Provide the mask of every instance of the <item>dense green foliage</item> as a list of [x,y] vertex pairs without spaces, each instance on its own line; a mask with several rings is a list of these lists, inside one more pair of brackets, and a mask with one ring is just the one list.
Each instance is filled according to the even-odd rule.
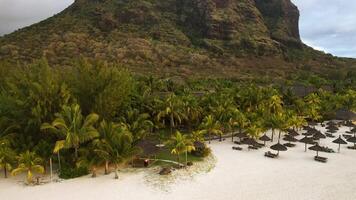
[[[118,66],[99,62],[79,61],[63,69],[49,67],[45,60],[41,60],[31,65],[23,66],[4,64],[0,65],[0,113],[0,166],[7,170],[15,169],[14,174],[24,171],[31,171],[28,181],[32,182],[32,171],[42,172],[41,166],[48,166],[49,157],[62,166],[61,177],[70,178],[85,174],[90,170],[95,177],[97,167],[104,165],[108,173],[110,165],[115,167],[115,177],[118,177],[117,171],[120,166],[129,162],[142,152],[137,145],[141,140],[155,140],[157,144],[163,140],[170,141],[168,147],[172,147],[171,152],[177,155],[186,154],[195,149],[193,145],[206,139],[237,131],[246,131],[251,138],[257,138],[268,128],[278,132],[280,136],[285,129],[300,127],[305,124],[306,120],[319,121],[333,118],[337,109],[356,110],[356,91],[348,81],[338,81],[325,79],[326,83],[333,82],[335,87],[330,90],[323,90],[323,85],[312,82],[307,83],[316,89],[305,96],[295,96],[291,82],[283,83],[284,88],[277,84],[260,85],[236,80],[214,79],[187,80],[183,83],[168,79],[160,79],[148,76],[133,76],[126,70]],[[16,163],[15,154],[20,155]]]

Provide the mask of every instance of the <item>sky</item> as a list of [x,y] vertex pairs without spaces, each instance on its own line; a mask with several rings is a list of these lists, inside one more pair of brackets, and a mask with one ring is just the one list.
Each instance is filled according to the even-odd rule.
[[[346,57],[352,57],[356,58],[356,0],[292,0],[298,7],[301,13],[300,24],[300,31],[303,42],[310,46],[334,55]],[[73,0],[0,0],[0,35],[6,34],[23,27],[33,24],[49,17],[61,11],[73,2]]]

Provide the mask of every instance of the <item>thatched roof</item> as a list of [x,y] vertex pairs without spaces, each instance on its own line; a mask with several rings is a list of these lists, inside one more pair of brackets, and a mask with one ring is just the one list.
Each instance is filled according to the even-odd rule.
[[315,145],[308,148],[309,150],[318,151],[323,151],[323,148],[318,144]]
[[287,147],[286,147],[278,142],[277,144],[273,145],[270,147],[272,150],[281,151],[287,151]]
[[340,138],[335,139],[337,140],[332,141],[333,143],[340,144],[347,144],[347,142],[341,138],[341,136],[338,137]]
[[272,139],[270,138],[265,134],[263,136],[259,138],[259,140],[264,141],[269,141]]

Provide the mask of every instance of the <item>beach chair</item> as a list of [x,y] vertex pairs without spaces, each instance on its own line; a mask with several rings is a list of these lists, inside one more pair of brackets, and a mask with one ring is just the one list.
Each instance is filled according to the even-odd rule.
[[269,151],[268,151],[266,152],[265,152],[264,156],[267,157],[271,158],[275,158],[279,156],[276,154],[274,154]]
[[347,148],[352,150],[356,150],[356,146],[348,146]]
[[289,147],[291,148],[296,146],[296,144],[290,143],[287,143],[283,144],[284,146]]
[[233,146],[232,149],[235,150],[242,151],[243,149],[243,148],[235,146]]
[[234,144],[241,145],[242,143],[238,141],[234,141]]
[[314,159],[314,160],[319,162],[326,163],[328,159],[324,157],[319,156],[315,156]]
[[248,145],[248,149],[257,150],[258,150],[258,147],[250,145],[249,147]]
[[343,134],[343,137],[346,139],[348,139],[352,137],[352,136],[347,134]]
[[261,148],[265,146],[263,143],[256,143],[254,146],[258,148]]

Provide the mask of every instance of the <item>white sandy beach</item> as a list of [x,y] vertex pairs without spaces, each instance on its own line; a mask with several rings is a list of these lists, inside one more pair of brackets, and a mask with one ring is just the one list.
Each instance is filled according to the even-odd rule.
[[[26,186],[19,181],[21,177],[14,177],[6,180],[0,177],[0,200],[17,200],[21,199],[32,200],[69,200],[73,199],[80,200],[95,200],[99,199],[112,200],[116,199],[135,200],[141,199],[156,200],[179,200],[183,199],[198,200],[301,200],[356,200],[356,151],[349,150],[343,145],[340,153],[320,153],[321,156],[329,157],[327,164],[313,161],[313,157],[316,153],[312,151],[304,152],[304,144],[298,143],[297,147],[289,148],[287,152],[281,152],[280,157],[276,159],[267,158],[262,155],[270,148],[247,151],[245,146],[242,152],[231,150],[233,145],[229,138],[222,142],[214,142],[210,145],[216,160],[208,162],[216,165],[209,171],[200,164],[187,170],[180,170],[167,177],[156,176],[156,171],[152,169],[130,170],[131,172],[121,172],[119,180],[113,180],[113,174],[104,176],[100,174],[97,178],[83,177],[58,183],[52,183],[39,186]],[[337,151],[337,145],[330,142],[334,139],[327,138],[321,141],[321,145],[326,145]],[[349,129],[342,127],[336,135]],[[193,173],[198,167],[202,172],[197,174]],[[325,133],[324,129],[319,127]]]

